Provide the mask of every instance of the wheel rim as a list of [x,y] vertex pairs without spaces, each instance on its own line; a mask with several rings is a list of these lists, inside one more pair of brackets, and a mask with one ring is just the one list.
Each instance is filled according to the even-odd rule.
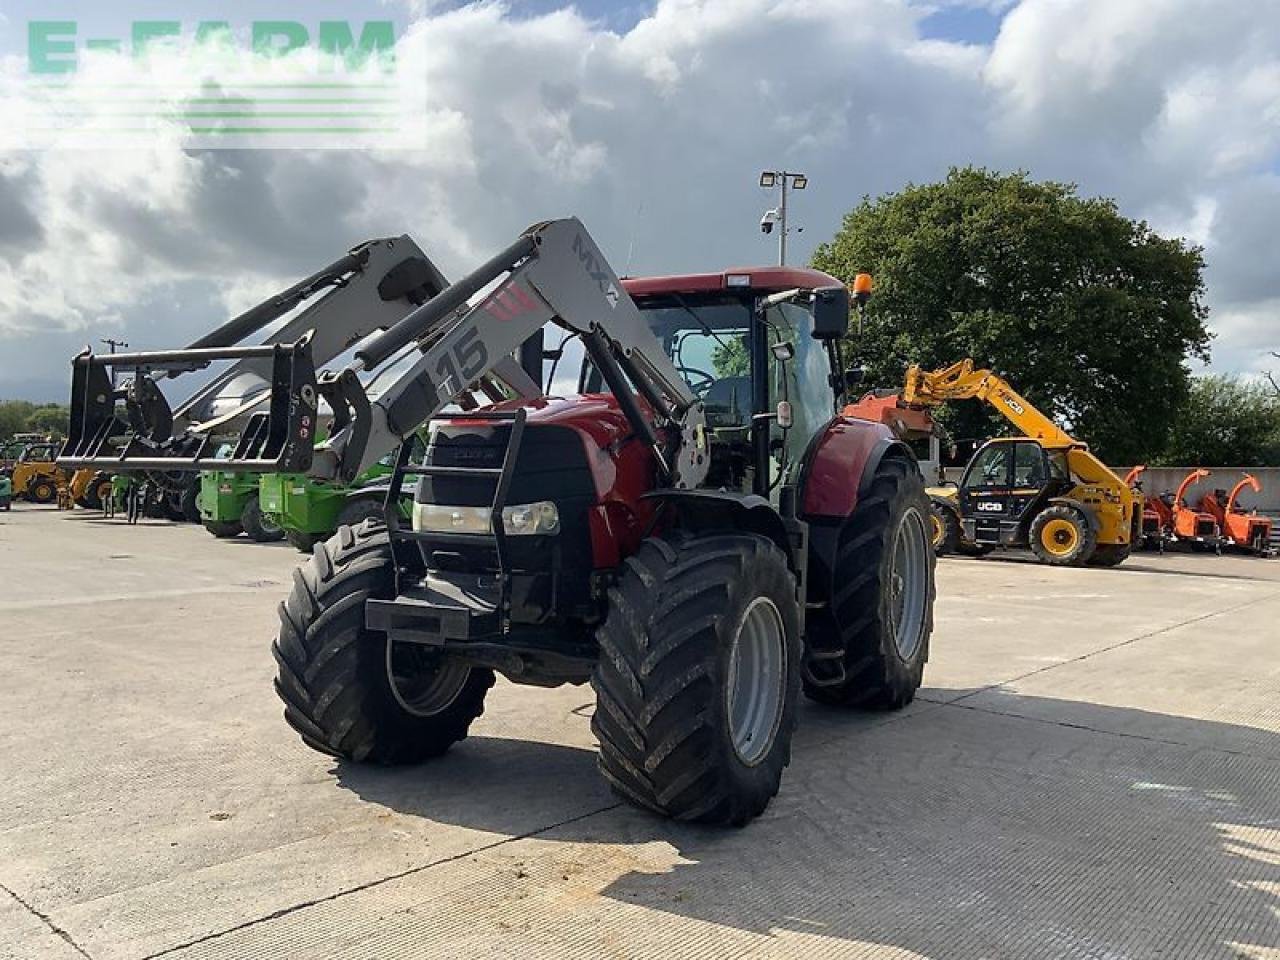
[[781,615],[773,601],[766,597],[757,597],[747,608],[740,622],[730,650],[727,690],[727,710],[732,744],[739,758],[749,766],[760,762],[769,751],[781,720],[787,677],[785,646],[785,630]]
[[470,675],[469,667],[412,644],[398,644],[388,640],[386,661],[387,675],[394,698],[405,711],[419,717],[429,717],[440,713],[452,705],[462,691]]
[[890,567],[890,604],[891,624],[895,646],[900,657],[909,661],[917,652],[921,643],[928,596],[929,567],[925,543],[924,524],[920,514],[914,507],[905,512],[899,522],[894,539],[893,555]]
[[1076,526],[1066,519],[1054,518],[1047,522],[1044,526],[1041,533],[1041,543],[1048,552],[1058,557],[1069,555],[1077,547],[1079,536]]
[[280,525],[274,522],[269,514],[263,513],[259,510],[259,523],[263,531],[269,535],[276,535],[280,533],[282,529]]
[[932,545],[936,547],[942,543],[945,533],[945,529],[941,519],[935,513],[931,517]]

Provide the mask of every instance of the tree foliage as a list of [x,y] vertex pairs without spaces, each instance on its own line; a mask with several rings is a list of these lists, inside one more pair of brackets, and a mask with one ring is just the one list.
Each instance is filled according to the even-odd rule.
[[[967,357],[997,370],[1041,409],[1091,443],[1104,459],[1120,463],[1152,458],[1164,447],[1176,412],[1190,388],[1187,359],[1208,357],[1202,251],[1181,240],[1160,237],[1147,224],[1123,217],[1112,200],[1079,198],[1075,186],[965,167],[952,170],[944,181],[865,201],[847,215],[838,234],[814,253],[814,266],[850,281],[859,272],[872,272],[877,284],[862,332],[854,331],[855,351],[875,386],[898,386],[909,362],[933,368]],[[985,437],[995,431],[993,417],[972,403],[947,412],[955,436]]]
[[1274,395],[1268,386],[1225,376],[1206,376],[1194,378],[1188,397],[1179,410],[1167,447],[1157,461],[1164,464],[1186,466],[1280,466],[1280,396]]
[[37,432],[51,435],[57,438],[65,437],[69,418],[69,406],[56,404],[35,404],[28,401],[13,400],[0,402],[0,439],[9,437],[16,433],[25,432]]

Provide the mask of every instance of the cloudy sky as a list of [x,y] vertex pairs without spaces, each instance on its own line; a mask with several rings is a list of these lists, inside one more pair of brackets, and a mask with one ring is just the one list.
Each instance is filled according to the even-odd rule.
[[137,62],[82,49],[88,37],[127,36],[137,20],[230,21],[238,37],[257,19],[298,19],[300,5],[268,0],[88,3],[5,0],[0,21],[0,397],[64,398],[69,357],[84,343],[113,335],[139,348],[180,344],[370,237],[409,232],[454,277],[501,247],[530,222],[568,214],[580,215],[619,269],[635,274],[769,262],[775,249],[756,226],[770,199],[755,183],[760,168],[782,166],[809,174],[810,189],[794,199],[796,261],[832,234],[857,199],[943,176],[950,165],[972,163],[1080,183],[1083,193],[1115,196],[1124,212],[1207,247],[1215,369],[1248,373],[1268,368],[1267,350],[1280,350],[1280,282],[1274,234],[1280,221],[1280,0],[583,0],[570,8],[555,0],[470,4],[416,0],[320,0],[305,6],[310,30],[322,19],[393,19],[398,37],[393,92],[399,134],[319,138],[314,149],[217,149],[171,125],[103,136],[48,138],[48,89],[33,93],[29,20],[73,20],[81,59],[63,97],[102,90],[102,76],[176,84],[199,72],[177,60]]

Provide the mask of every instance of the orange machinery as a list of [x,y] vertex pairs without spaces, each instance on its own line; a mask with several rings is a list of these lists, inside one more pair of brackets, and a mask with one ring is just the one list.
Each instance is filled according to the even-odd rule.
[[1272,520],[1253,511],[1248,513],[1237,509],[1237,499],[1246,485],[1256,493],[1261,492],[1261,485],[1254,476],[1245,473],[1242,478],[1231,490],[1229,494],[1223,489],[1217,489],[1202,497],[1198,506],[1200,511],[1214,517],[1225,540],[1230,545],[1261,555],[1268,555],[1271,550],[1270,543]]

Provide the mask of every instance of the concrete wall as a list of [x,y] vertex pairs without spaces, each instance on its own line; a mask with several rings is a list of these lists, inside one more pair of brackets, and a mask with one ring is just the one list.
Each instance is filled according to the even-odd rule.
[[[1242,492],[1238,501],[1239,506],[1246,511],[1255,507],[1261,512],[1280,513],[1280,467],[1237,468],[1233,467],[1210,468],[1211,474],[1190,487],[1187,492],[1187,500],[1194,506],[1202,495],[1218,488],[1229,490],[1240,480],[1243,473],[1248,472],[1257,478],[1262,488],[1261,493],[1255,494],[1249,488]],[[1175,492],[1179,483],[1193,467],[1150,467],[1141,477],[1144,493],[1158,495],[1165,492]],[[959,481],[964,468],[947,468],[946,479]],[[1123,478],[1129,467],[1112,467]]]

